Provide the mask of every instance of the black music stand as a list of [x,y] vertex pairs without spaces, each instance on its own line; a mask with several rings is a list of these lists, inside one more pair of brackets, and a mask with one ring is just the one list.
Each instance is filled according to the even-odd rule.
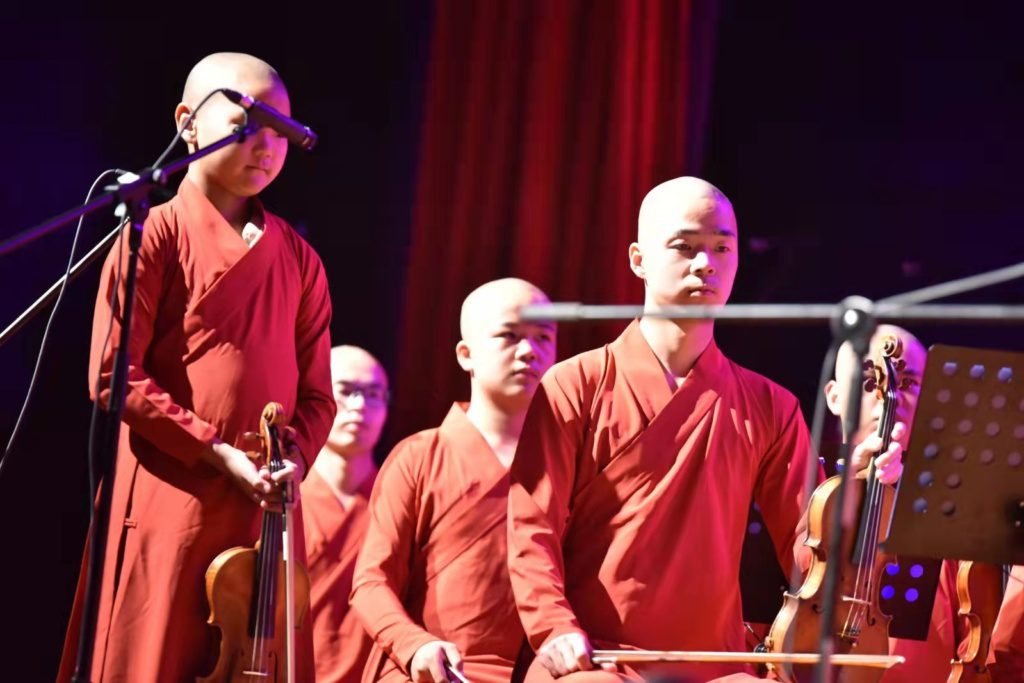
[[909,555],[978,561],[994,564],[1024,564],[1024,353],[936,345],[930,349],[904,470],[898,490],[885,551]]

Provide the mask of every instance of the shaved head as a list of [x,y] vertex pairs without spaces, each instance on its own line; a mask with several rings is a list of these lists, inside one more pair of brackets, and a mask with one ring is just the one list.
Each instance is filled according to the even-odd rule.
[[286,93],[283,81],[277,71],[265,61],[248,54],[231,52],[222,52],[209,55],[198,62],[188,75],[182,95],[182,102],[194,108],[205,97],[211,92],[220,88],[229,88],[239,90],[246,94],[251,94],[253,83],[272,84]]
[[639,211],[637,241],[629,246],[630,269],[645,283],[645,308],[653,311],[664,305],[702,304],[707,305],[724,304],[730,296],[738,266],[738,231],[732,204],[722,192],[705,180],[687,176],[666,181],[655,187],[644,198]]
[[[290,116],[291,110],[288,92],[278,72],[263,60],[247,54],[223,52],[209,55],[198,62],[189,73],[180,102],[175,111],[176,125],[191,152],[213,144],[236,131],[247,119],[245,109],[222,95],[207,97],[212,93],[225,88],[237,91],[256,99]],[[271,129],[263,127],[241,141],[191,163],[188,177],[205,191],[213,188],[237,199],[246,199],[256,195],[268,186],[281,172],[287,153],[288,141]]]
[[332,377],[338,380],[347,380],[358,378],[367,381],[375,381],[386,388],[388,384],[388,380],[382,365],[371,353],[357,346],[345,345],[339,345],[331,349],[330,361]]
[[471,378],[471,408],[487,405],[508,415],[523,414],[543,375],[553,363],[556,354],[557,328],[554,323],[522,321],[520,310],[525,305],[550,303],[545,293],[529,282],[515,278],[505,278],[484,284],[470,293],[464,301],[460,317],[461,339],[456,346],[456,359]]
[[[907,330],[893,325],[879,325],[870,341],[868,355],[863,359],[858,358],[851,344],[845,342],[840,348],[836,359],[835,378],[826,385],[826,401],[831,412],[842,419],[848,410],[849,382],[854,372],[869,361],[884,371],[885,367],[882,357],[882,351],[887,337],[895,337],[902,343],[900,354],[893,359],[897,375],[894,382],[897,392],[896,417],[910,428],[915,414],[921,380],[927,357],[927,350],[920,340]],[[881,402],[876,391],[868,391],[869,385],[862,393],[860,417],[860,426],[853,442],[858,442],[876,430],[881,413]],[[870,378],[871,372],[865,367],[862,375],[865,381]],[[910,437],[907,433],[904,442]]]
[[[877,365],[882,363],[882,348],[887,337],[896,337],[902,344],[902,353],[900,357],[904,359],[906,366],[918,369],[918,374],[923,369],[926,352],[925,347],[919,339],[907,330],[897,326],[886,324],[880,324],[876,329],[870,340],[867,358]],[[844,383],[850,375],[854,365],[859,365],[863,363],[863,359],[858,359],[850,342],[844,342],[841,346],[836,359],[835,377]]]
[[382,365],[372,354],[357,346],[342,345],[331,348],[330,361],[332,382],[337,411],[327,443],[328,449],[345,457],[371,452],[379,439],[388,414],[388,377]]
[[702,179],[689,176],[684,176],[661,183],[648,193],[641,204],[638,220],[638,242],[642,245],[662,238],[667,229],[678,227],[683,224],[698,224],[710,216],[725,229],[730,229],[735,236],[736,220],[731,202],[717,187]]
[[548,297],[536,286],[524,280],[516,278],[505,278],[486,283],[473,290],[466,298],[462,306],[460,318],[460,331],[463,339],[468,339],[480,333],[481,329],[489,324],[497,317],[515,312],[524,305],[549,303]]

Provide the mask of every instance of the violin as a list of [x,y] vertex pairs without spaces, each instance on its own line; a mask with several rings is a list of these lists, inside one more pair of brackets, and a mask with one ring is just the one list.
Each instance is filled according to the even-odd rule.
[[956,585],[959,605],[958,618],[966,628],[966,634],[958,647],[957,658],[952,661],[952,667],[947,683],[991,683],[991,677],[986,661],[988,657],[993,628],[1002,602],[1002,567],[985,563],[964,561],[959,563]]
[[[294,560],[293,496],[289,485],[285,491],[283,511],[264,510],[260,539],[255,548],[237,547],[222,552],[214,560],[206,572],[206,587],[210,610],[209,624],[219,629],[221,634],[218,662],[210,675],[197,679],[197,683],[295,683],[295,632],[309,606],[309,580],[304,568]],[[263,457],[272,474],[284,467],[283,448],[280,432],[284,422],[284,409],[279,403],[268,403],[261,414],[260,427]]]
[[[786,592],[783,605],[770,630],[764,645],[768,652],[814,652],[818,651],[824,600],[824,581],[828,563],[838,562],[838,584],[833,653],[840,654],[888,655],[888,628],[891,617],[880,610],[879,603],[880,578],[889,558],[877,550],[883,538],[883,521],[890,519],[895,493],[893,488],[878,481],[875,475],[875,461],[872,457],[867,469],[867,478],[850,480],[847,503],[858,506],[859,524],[848,532],[828,527],[843,474],[829,478],[816,489],[809,502],[807,545],[813,554],[805,581],[796,593]],[[882,441],[881,453],[890,447],[898,398],[897,360],[902,354],[902,344],[896,336],[887,336],[883,342],[881,367],[869,360],[865,365],[872,373],[865,385],[866,389],[875,391],[882,401],[882,413],[877,432]],[[837,671],[838,683],[877,683],[884,674],[883,670],[864,667],[845,667]],[[803,683],[812,679],[813,666],[768,665],[784,683]],[[843,533],[840,557],[826,557],[833,533]]]

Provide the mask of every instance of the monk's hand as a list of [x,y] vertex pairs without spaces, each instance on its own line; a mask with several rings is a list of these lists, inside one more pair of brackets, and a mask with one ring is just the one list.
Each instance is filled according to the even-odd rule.
[[275,487],[261,472],[257,466],[245,451],[236,448],[222,441],[218,440],[203,454],[204,460],[231,478],[247,498],[251,499],[258,504],[263,505],[268,496],[273,495]]
[[297,482],[301,481],[305,468],[305,463],[295,442],[296,431],[290,427],[285,427],[281,437],[283,467],[272,474],[265,461],[265,455],[261,452],[265,446],[259,434],[252,432],[245,432],[239,438],[237,445],[246,450],[250,460],[257,463],[258,476],[262,481],[261,489],[269,490],[259,498],[254,498],[261,508],[279,513],[283,511],[286,498],[293,505],[297,502],[299,494]]
[[[541,663],[554,678],[578,671],[592,670],[594,666],[592,659],[593,649],[586,635],[579,632],[570,632],[551,639],[543,645],[537,653]],[[600,668],[615,671],[615,665],[607,664]]]
[[413,683],[448,683],[452,680],[445,667],[456,670],[461,674],[463,670],[463,660],[456,645],[450,642],[436,640],[424,644],[416,651],[411,660],[409,670],[410,678]]
[[282,435],[282,444],[284,451],[284,458],[295,463],[296,467],[296,471],[293,480],[297,483],[303,481],[308,473],[307,466],[307,462],[297,442],[297,432],[293,427],[289,426],[284,428]]
[[297,480],[299,466],[296,462],[284,459],[282,468],[272,473],[267,466],[261,467],[259,471],[260,477],[271,485],[271,491],[260,503],[262,508],[276,512],[282,512],[286,498],[292,506],[297,502],[299,491]]
[[906,424],[898,421],[893,427],[891,434],[891,443],[885,452],[880,452],[882,445],[882,439],[876,434],[871,434],[855,447],[851,459],[855,472],[861,472],[867,468],[870,458],[877,454],[875,461],[875,476],[880,482],[891,485],[896,483],[899,479],[903,470],[902,458],[903,448],[900,442],[907,432]]

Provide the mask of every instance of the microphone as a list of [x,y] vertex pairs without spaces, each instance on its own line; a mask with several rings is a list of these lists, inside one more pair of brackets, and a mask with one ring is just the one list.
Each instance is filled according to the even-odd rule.
[[310,128],[287,116],[276,109],[247,95],[234,90],[225,88],[221,90],[227,98],[247,110],[248,114],[248,120],[257,127],[269,127],[301,148],[307,151],[311,150],[316,144],[318,137]]

